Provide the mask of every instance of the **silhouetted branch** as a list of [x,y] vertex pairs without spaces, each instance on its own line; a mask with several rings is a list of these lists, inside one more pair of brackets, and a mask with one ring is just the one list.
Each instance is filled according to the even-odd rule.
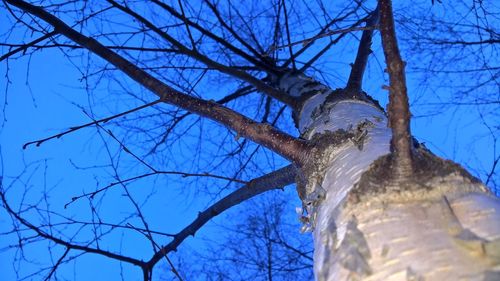
[[97,125],[101,123],[105,123],[109,121],[117,118],[131,113],[154,105],[163,101],[161,100],[157,100],[143,105],[112,116],[97,120],[81,125],[73,127],[66,131],[41,139],[29,142],[23,145],[23,149],[26,149],[30,145],[34,144],[37,146],[39,146],[45,142],[52,139],[58,139],[65,135],[76,131],[93,125]]
[[[173,130],[180,122],[191,114],[191,112],[187,112],[179,116],[174,116],[172,123],[167,128],[161,139],[153,147],[148,154],[155,152],[162,143],[165,143],[170,134]],[[241,88],[230,94],[216,101],[217,103],[221,104],[225,104],[240,97],[247,95],[255,91],[255,88],[250,85]]]
[[224,197],[204,211],[199,213],[197,218],[189,225],[179,232],[171,242],[161,248],[161,250],[152,257],[147,263],[151,267],[159,261],[163,256],[165,254],[176,250],[179,245],[189,236],[194,236],[197,231],[207,222],[224,211],[246,200],[264,192],[274,189],[278,189],[294,182],[296,170],[294,166],[290,165],[258,178],[254,179],[244,186]]
[[292,46],[290,31],[289,27],[288,16],[285,0],[282,0],[282,4],[284,12],[285,24],[286,32],[287,36],[288,46],[290,57],[291,59],[292,57],[292,66],[294,70],[297,69],[293,53]]
[[234,36],[234,38],[244,46],[250,51],[257,57],[259,57],[261,60],[266,61],[265,60],[262,53],[258,51],[239,36],[239,34],[231,27],[226,23],[225,19],[223,19],[215,5],[215,4],[210,3],[210,1],[208,0],[203,1],[206,3],[217,18],[218,20],[225,29],[230,32],[230,34]]
[[453,45],[481,45],[486,44],[484,45],[491,44],[498,44],[500,43],[500,39],[486,39],[478,41],[474,41],[456,40],[449,40],[433,39],[433,44]]
[[190,20],[183,15],[179,13],[174,9],[170,6],[160,1],[156,0],[151,1],[164,9],[174,16],[184,21],[187,25],[191,26],[199,31],[203,34],[212,39],[216,42],[227,48],[236,54],[242,57],[256,66],[263,70],[269,71],[270,67],[272,69],[271,65],[264,63],[260,60],[253,57],[243,51],[239,48],[231,44],[226,40],[217,35],[203,27],[197,23]]
[[[55,30],[54,30],[32,41],[25,44],[14,45],[2,43],[1,42],[0,46],[7,46],[18,47],[15,49],[10,51],[6,54],[1,56],[0,58],[0,62],[6,59],[19,52],[25,52],[28,48],[32,47],[41,48],[35,44],[37,44],[45,40],[58,34],[59,33]],[[112,7],[108,7],[97,11],[96,11],[87,16],[83,19],[79,21],[76,22],[73,26],[73,27],[87,20],[96,15],[105,11],[106,11]],[[6,6],[11,14],[19,21],[20,21],[20,19],[16,17],[8,6]]]
[[106,0],[115,7],[127,14],[131,16],[154,32],[162,38],[169,42],[174,46],[179,49],[180,52],[193,58],[201,62],[210,67],[216,68],[221,72],[232,76],[254,85],[259,90],[268,95],[269,95],[278,100],[295,108],[297,102],[295,98],[282,92],[279,90],[264,83],[259,79],[247,73],[222,64],[213,60],[197,51],[194,49],[190,49],[168,34],[160,29],[147,19],[125,6],[121,5],[115,1],[111,0]]
[[66,208],[71,204],[80,199],[86,197],[93,198],[98,194],[112,187],[117,185],[126,183],[151,176],[164,174],[169,175],[179,175],[184,178],[191,177],[207,177],[225,180],[232,182],[243,183],[241,184],[246,184],[249,182],[240,179],[222,176],[209,173],[190,173],[175,171],[155,171],[149,173],[143,174],[133,177],[114,182],[107,185],[92,192],[84,193],[80,195],[72,197],[70,202],[67,203],[63,206]]
[[[12,56],[19,52],[25,52],[28,48],[33,47],[37,44],[57,34],[57,32],[53,31],[52,31],[32,41],[25,44],[15,45],[10,45],[10,46],[14,47],[18,47],[16,49],[12,50],[5,54],[0,57],[0,62],[7,58]],[[8,45],[3,43],[0,45],[9,46],[9,45]]]
[[5,0],[9,3],[29,13],[42,19],[53,26],[55,30],[77,43],[83,46],[120,69],[131,78],[150,90],[158,96],[165,102],[216,121],[235,131],[241,136],[252,140],[280,154],[284,157],[295,162],[301,162],[305,157],[306,152],[308,149],[306,143],[278,130],[266,124],[260,124],[226,107],[222,106],[217,103],[196,98],[180,92],[168,86],[116,53],[110,50],[94,39],[83,35],[70,27],[53,15],[41,8],[22,1],[14,0]]
[[44,232],[41,228],[34,225],[21,216],[18,212],[14,211],[7,201],[5,196],[5,192],[2,186],[0,186],[0,199],[4,207],[8,214],[16,219],[20,223],[29,229],[35,232],[37,235],[54,243],[65,247],[68,250],[77,250],[81,251],[100,255],[116,260],[134,265],[141,267],[145,265],[145,262],[129,257],[121,255],[107,251],[97,248],[91,248],[93,247],[79,245],[68,242],[60,238],[56,237],[51,234]]
[[[357,30],[373,30],[373,26],[368,29],[365,27],[355,27],[366,20],[366,18],[364,18],[357,21],[353,24],[352,24],[350,28],[345,29],[344,28],[345,32],[337,32],[339,35],[333,40],[332,40],[315,55],[302,66],[299,70],[300,73],[302,73],[311,66],[316,61],[327,51],[334,45],[338,43],[342,38],[351,32]],[[312,40],[315,41],[316,39]],[[298,54],[297,52],[296,55]]]
[[59,266],[70,251],[70,248],[67,247],[63,254],[57,261],[51,269],[51,270],[47,276],[44,280],[46,280],[46,281],[50,280],[52,276],[56,271]]
[[[287,68],[289,64],[293,61],[300,55],[313,45],[316,41],[315,37],[320,38],[322,38],[317,36],[320,36],[326,32],[328,32],[329,28],[336,23],[344,20],[350,16],[350,15],[354,14],[361,5],[361,1],[358,1],[357,4],[356,8],[347,13],[343,16],[339,15],[335,16],[330,22],[323,27],[321,29],[317,34],[317,35],[313,37],[309,41],[305,42],[304,43],[303,47],[296,52],[295,53],[293,57],[291,57],[286,61],[285,62],[282,67]],[[356,23],[355,25],[351,25],[351,27],[354,27],[358,25]],[[341,37],[343,33],[342,32]]]
[[[368,29],[363,31],[362,36],[359,43],[356,58],[354,63],[352,66],[350,74],[346,88],[355,92],[359,92],[362,91],[362,82],[365,69],[367,64],[368,58],[371,53],[372,36],[373,36],[374,29]],[[371,13],[369,17],[366,22],[366,27],[375,27],[377,23],[379,15],[378,16],[379,11],[377,6],[377,9]]]
[[[284,45],[274,47],[272,50],[281,49],[288,47],[291,47],[297,45],[306,45],[312,42],[322,38],[328,37],[332,35],[348,33],[355,31],[359,31],[372,30],[376,29],[376,28],[372,26],[371,27],[365,26],[367,27],[352,27],[341,29],[334,30],[330,30],[322,34],[316,35],[316,36],[297,41]],[[365,20],[361,20],[357,22],[362,22]]]

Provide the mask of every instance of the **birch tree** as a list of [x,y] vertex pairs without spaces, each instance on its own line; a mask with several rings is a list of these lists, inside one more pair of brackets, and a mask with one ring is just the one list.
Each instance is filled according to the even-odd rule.
[[[293,4],[287,1],[272,3],[244,3],[237,7],[230,1],[222,3],[209,1],[201,3],[150,1],[106,1],[93,3],[4,0],[4,4],[16,25],[38,36],[29,42],[12,46],[2,60],[36,49],[59,48],[69,57],[67,50],[83,49],[106,65],[100,71],[120,72],[156,98],[135,108],[26,143],[23,148],[31,149],[90,126],[96,126],[119,144],[120,148],[149,171],[129,178],[119,177],[115,166],[116,182],[73,197],[67,205],[86,198],[91,201],[114,186],[121,184],[143,226],[139,227],[124,223],[109,226],[112,232],[115,228],[142,233],[151,244],[152,254],[146,259],[130,256],[100,246],[98,234],[83,243],[60,234],[57,225],[32,222],[23,214],[33,207],[15,207],[9,200],[8,186],[2,183],[1,197],[4,208],[16,223],[16,232],[27,241],[43,239],[64,250],[48,270],[39,270],[48,279],[54,278],[58,268],[79,253],[98,255],[140,268],[144,280],[152,280],[154,270],[161,261],[167,263],[176,277],[182,279],[168,255],[177,250],[185,239],[193,235],[211,219],[234,206],[264,192],[294,183],[303,206],[297,208],[304,232],[312,232],[314,240],[314,272],[316,280],[499,280],[500,273],[500,202],[482,182],[456,163],[438,157],[412,137],[410,127],[410,112],[404,62],[399,49],[391,0],[381,0],[377,3],[353,2],[331,9],[329,3]],[[251,142],[283,158],[288,164],[250,180],[227,177],[218,174],[163,171],[148,161],[146,156],[154,154],[174,137],[170,132],[188,116],[196,116],[216,123],[228,130],[239,143],[229,156],[237,154]],[[172,174],[218,178],[238,183],[239,187],[199,213],[195,220],[177,233],[169,235],[169,243],[160,244],[154,239],[155,233],[127,188],[126,183],[145,177]],[[109,130],[102,129],[105,123],[141,110],[169,105],[169,118],[165,131],[147,153],[140,155]],[[353,33],[361,35],[349,74],[344,85],[335,90],[313,74],[319,59],[330,59],[323,54]],[[390,97],[387,112],[363,88],[364,75],[375,35],[380,35],[389,83],[383,87]],[[240,87],[217,100],[209,99],[203,88],[194,90],[209,72],[217,73],[207,82],[231,80]],[[264,112],[261,120],[250,118],[243,107],[239,112],[227,104],[252,92],[262,96]],[[282,129],[276,124],[285,110],[291,111],[297,134]],[[319,28],[304,22],[311,13],[298,13],[311,8],[325,19]],[[270,116],[272,103],[279,105],[272,120]],[[101,221],[81,227],[107,225]],[[497,44],[487,40],[478,44]]]

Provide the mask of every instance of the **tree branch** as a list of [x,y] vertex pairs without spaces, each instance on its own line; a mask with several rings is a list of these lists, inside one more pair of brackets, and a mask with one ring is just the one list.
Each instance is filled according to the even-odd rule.
[[131,78],[160,97],[162,101],[179,107],[215,121],[237,132],[239,136],[250,139],[255,142],[264,146],[278,153],[289,160],[299,163],[305,159],[308,150],[306,142],[297,139],[267,124],[261,124],[230,109],[214,102],[196,98],[180,92],[168,86],[121,56],[107,48],[93,38],[85,36],[68,26],[62,21],[42,8],[22,1],[14,0],[5,0],[9,3],[31,14],[40,18],[53,26],[55,30],[73,41],[89,50],[115,66]]
[[[320,36],[326,32],[328,32],[330,27],[336,23],[344,20],[356,12],[361,5],[362,3],[361,1],[357,1],[357,6],[351,11],[342,16],[340,14],[336,16],[327,24],[313,37],[310,40],[303,42],[303,47],[296,52],[295,52],[294,56],[289,58],[282,66],[283,68],[287,68],[289,64],[313,45]],[[353,27],[357,26],[357,23],[353,25],[350,26]]]
[[389,122],[392,132],[391,146],[394,151],[394,160],[393,171],[398,179],[402,179],[412,175],[413,171],[411,153],[410,115],[404,68],[405,65],[401,58],[397,42],[395,31],[391,0],[379,0],[380,18],[380,28],[383,48],[390,80],[389,93],[389,104],[388,108]]
[[117,114],[112,116],[107,117],[84,124],[72,127],[65,131],[45,138],[32,141],[28,142],[23,145],[23,149],[25,149],[29,146],[33,144],[39,146],[45,142],[54,139],[58,139],[65,135],[76,131],[93,125],[97,125],[101,123],[105,123],[109,121],[131,113],[157,104],[163,101],[160,99],[140,106]]
[[294,182],[296,170],[294,166],[290,165],[270,173],[258,178],[254,179],[244,186],[223,198],[208,208],[204,211],[199,213],[197,218],[189,225],[179,232],[171,242],[164,246],[147,262],[148,266],[152,268],[164,255],[172,251],[175,251],[180,244],[189,236],[194,236],[197,231],[206,223],[213,218],[228,209],[240,203],[257,195],[273,189],[278,189]]
[[32,224],[21,216],[20,214],[14,211],[8,203],[5,196],[5,192],[2,186],[0,184],[0,199],[4,207],[8,214],[12,216],[23,225],[29,229],[33,231],[39,236],[43,238],[51,241],[54,243],[65,247],[67,251],[72,250],[77,250],[89,253],[92,253],[104,256],[109,258],[127,263],[141,267],[145,266],[145,262],[130,257],[124,256],[103,250],[102,249],[79,245],[68,242],[43,231],[38,227]]
[[0,57],[0,62],[12,56],[17,53],[22,51],[25,52],[28,48],[32,47],[41,42],[57,34],[57,32],[53,31],[52,31],[32,41],[15,47],[19,47],[17,48],[8,52]]
[[295,98],[284,93],[270,86],[253,76],[243,71],[238,70],[215,61],[204,55],[194,49],[190,49],[166,33],[142,16],[128,8],[112,0],[106,0],[115,7],[134,18],[157,34],[162,38],[166,40],[174,46],[179,49],[179,51],[199,61],[210,67],[215,68],[221,72],[229,75],[251,84],[264,93],[294,108],[296,107],[297,102]]
[[[366,20],[366,18],[364,18],[357,21],[353,24],[352,24],[350,28],[342,29],[342,32],[331,31],[333,36],[333,34],[340,34],[333,40],[332,40],[324,47],[314,56],[309,60],[300,68],[298,72],[302,73],[307,69],[327,51],[334,45],[338,43],[342,38],[348,34],[353,31],[362,30],[367,30],[367,27],[357,27],[359,24]],[[298,52],[294,55],[296,56],[300,53]],[[318,38],[314,38],[315,41]],[[372,29],[374,28],[369,28]]]
[[215,34],[209,30],[206,29],[197,23],[190,20],[183,15],[178,13],[177,11],[170,6],[160,1],[156,0],[150,0],[154,3],[164,9],[177,18],[184,21],[186,25],[188,24],[196,29],[202,33],[235,53],[253,64],[263,70],[269,71],[272,66],[264,63],[254,57],[251,56],[243,51],[239,48],[231,44],[226,40]]
[[358,49],[355,61],[352,66],[350,74],[346,88],[351,91],[358,92],[362,91],[362,82],[365,69],[367,64],[368,58],[371,53],[372,36],[374,31],[373,27],[377,24],[379,15],[379,11],[378,6],[370,15],[366,22],[366,27],[372,27],[363,31],[361,39],[359,43]]
[[290,57],[292,60],[292,66],[293,70],[296,70],[297,69],[296,65],[292,48],[292,45],[289,25],[288,18],[288,14],[286,6],[285,0],[282,0],[283,12],[284,10],[285,27],[287,36],[287,40]]

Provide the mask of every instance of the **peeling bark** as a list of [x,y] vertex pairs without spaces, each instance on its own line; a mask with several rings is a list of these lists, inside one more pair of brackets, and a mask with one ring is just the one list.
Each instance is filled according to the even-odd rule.
[[390,149],[391,129],[387,127],[387,117],[379,107],[367,100],[336,98],[330,96],[343,92],[330,90],[325,86],[304,77],[293,80],[294,76],[290,75],[281,81],[281,86],[297,97],[308,96],[296,118],[303,138],[308,139],[314,148],[305,164],[301,166],[297,186],[304,205],[300,211],[305,231],[312,231],[315,245],[314,266],[316,279],[325,281],[342,280],[493,280],[500,275],[500,200],[489,193],[486,187],[457,164],[437,157],[423,147],[415,148],[413,176],[407,177],[403,183],[394,179]]

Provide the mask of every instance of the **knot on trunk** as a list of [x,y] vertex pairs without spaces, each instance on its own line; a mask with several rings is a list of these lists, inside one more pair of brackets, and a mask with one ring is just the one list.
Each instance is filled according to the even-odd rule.
[[348,130],[340,129],[333,132],[328,130],[313,136],[310,141],[311,148],[309,154],[299,168],[296,178],[297,186],[297,191],[302,201],[302,207],[296,209],[300,220],[303,224],[301,231],[304,232],[313,230],[315,226],[316,214],[317,207],[326,197],[327,191],[322,185],[327,169],[330,165],[337,149],[345,143],[350,142],[361,151],[368,134],[368,129],[375,125],[369,120],[365,120],[354,127],[350,127]]

